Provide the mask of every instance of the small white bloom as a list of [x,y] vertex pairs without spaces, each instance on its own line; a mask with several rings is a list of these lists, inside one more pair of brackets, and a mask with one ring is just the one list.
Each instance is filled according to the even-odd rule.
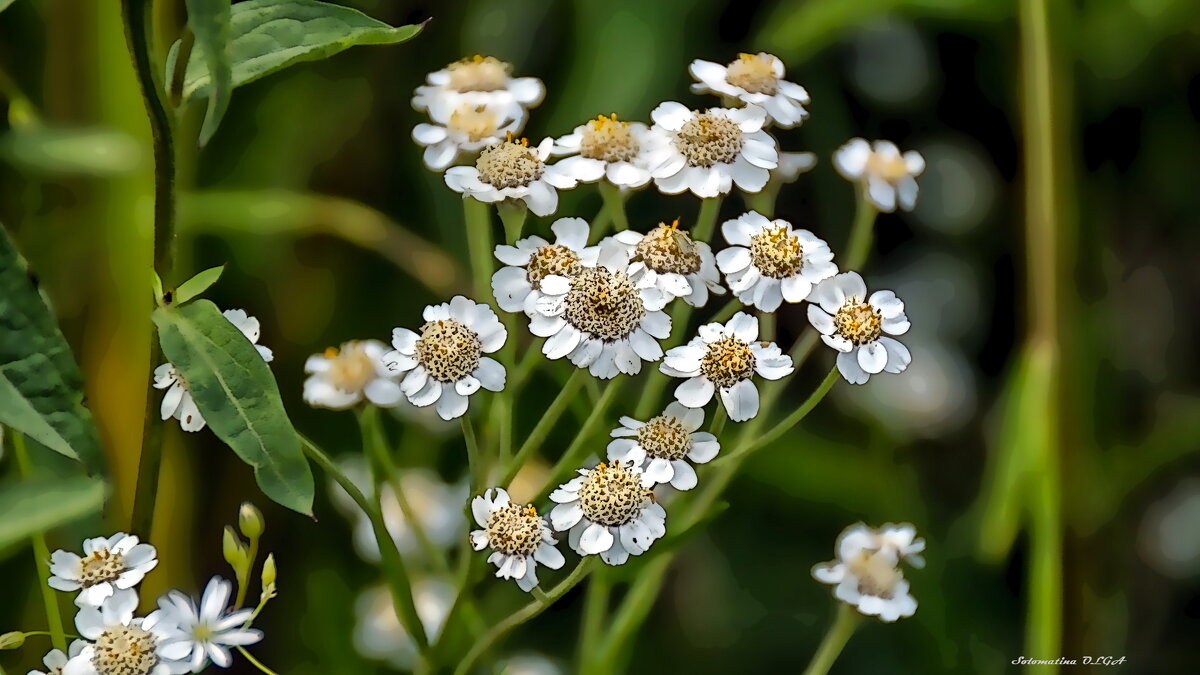
[[160,611],[169,616],[172,629],[167,632],[160,648],[164,654],[185,662],[194,674],[205,668],[209,660],[221,668],[228,668],[233,662],[231,648],[255,644],[263,638],[261,630],[241,628],[253,616],[253,609],[247,608],[227,612],[233,585],[222,577],[214,577],[208,582],[198,606],[190,596],[172,590],[158,601]]
[[142,581],[146,573],[155,568],[158,563],[155,546],[139,542],[139,537],[119,532],[107,538],[103,537],[87,539],[83,541],[83,556],[63,550],[56,550],[51,556],[49,586],[57,590],[69,592],[79,591],[75,604],[81,607],[89,606],[94,607],[121,596],[132,596],[136,600],[136,592],[132,589]]
[[422,314],[425,322],[418,333],[399,327],[394,329],[392,344],[395,349],[383,357],[391,373],[406,374],[400,388],[412,404],[421,407],[435,404],[439,416],[446,421],[458,418],[467,411],[469,396],[482,388],[495,392],[503,390],[506,375],[504,366],[484,354],[494,353],[502,347],[507,337],[506,330],[490,307],[456,295],[449,303],[427,306]]
[[46,671],[32,670],[26,675],[61,675],[70,658],[73,658],[79,655],[88,642],[81,640],[73,640],[69,646],[68,653],[64,654],[60,649],[51,649],[43,658],[43,663],[46,668]]
[[914,614],[918,602],[909,592],[909,585],[898,564],[904,559],[915,567],[922,567],[923,561],[918,554],[924,550],[925,542],[915,536],[915,528],[908,524],[897,525],[887,524],[877,531],[860,523],[843,530],[835,546],[836,560],[814,566],[812,572],[814,578],[823,583],[834,585],[834,597],[853,606],[863,615],[876,616],[888,623]]
[[388,351],[386,345],[376,340],[363,340],[343,343],[340,348],[329,347],[324,353],[310,356],[305,362],[305,372],[311,375],[304,381],[303,398],[309,405],[334,409],[350,408],[365,399],[375,405],[385,407],[395,406],[401,401],[402,393],[398,382],[383,361],[384,354]]
[[551,225],[551,231],[557,236],[553,244],[536,235],[517,240],[514,246],[498,245],[495,250],[495,258],[506,264],[493,275],[491,283],[496,300],[502,310],[510,312],[522,311],[531,317],[536,311],[536,301],[542,297],[540,282],[549,275],[571,278],[583,268],[596,266],[600,247],[586,245],[590,235],[588,222],[580,218],[560,218]]
[[580,182],[593,182],[604,178],[617,187],[633,189],[646,185],[651,179],[650,171],[645,165],[645,150],[650,146],[649,129],[644,123],[619,121],[615,113],[610,116],[601,115],[597,118],[575,128],[572,132],[557,139],[552,152],[556,155],[569,156],[554,165]]
[[[353,640],[356,650],[368,659],[386,660],[394,669],[409,671],[416,664],[418,655],[417,649],[410,636],[397,618],[392,596],[388,588],[382,585],[367,589],[360,594],[355,603],[356,622],[353,632]],[[417,578],[413,584],[413,598],[417,614],[430,641],[437,640],[456,595],[455,588],[445,581],[429,578]]]
[[550,494],[550,499],[557,503],[550,515],[551,525],[558,531],[569,531],[568,540],[571,548],[581,555],[599,554],[604,562],[610,565],[624,564],[630,555],[640,555],[666,533],[666,510],[653,500],[653,494],[641,469],[628,463],[618,461],[611,464],[600,463],[594,469],[580,469],[578,476],[563,484]]
[[[206,426],[206,422],[190,394],[186,380],[173,364],[167,362],[155,368],[153,386],[158,389],[166,389],[160,408],[161,419],[165,420],[173,417],[179,421],[182,429],[191,432],[199,431]],[[266,362],[273,361],[273,353],[269,348],[257,344],[260,334],[260,324],[257,318],[248,315],[243,309],[224,310],[223,315],[246,336]]]
[[774,312],[783,301],[797,303],[807,299],[814,285],[838,272],[837,267],[832,261],[833,254],[826,242],[806,230],[793,228],[789,222],[781,219],[771,220],[753,210],[723,224],[722,231],[725,239],[732,245],[716,255],[717,266],[724,273],[730,290],[744,303],[768,312]]
[[781,59],[771,54],[761,52],[757,54],[741,53],[738,59],[725,66],[713,62],[696,59],[689,65],[689,72],[698,82],[691,86],[693,93],[712,93],[738,100],[745,104],[760,106],[778,127],[791,128],[801,123],[809,114],[803,106],[811,102],[806,88],[784,79],[785,67]]
[[651,131],[651,146],[646,155],[646,161],[657,186],[663,193],[676,194],[689,190],[698,197],[707,198],[729,193],[735,183],[742,191],[753,193],[761,191],[770,177],[770,170],[778,167],[778,149],[775,139],[763,129],[767,117],[761,107],[753,106],[737,109],[713,108],[703,111],[694,111],[677,102],[663,102],[650,114],[655,124]]
[[489,546],[493,552],[487,560],[498,568],[496,574],[498,578],[514,579],[522,590],[528,592],[538,585],[536,567],[539,562],[551,569],[560,569],[566,560],[555,547],[556,542],[549,526],[532,505],[521,506],[511,503],[508,493],[503,488],[492,488],[472,500],[471,509],[476,522],[482,529],[470,532],[470,542],[475,552]]
[[670,483],[676,490],[690,490],[698,483],[695,469],[685,459],[697,464],[707,463],[718,454],[721,445],[712,433],[698,431],[704,422],[704,410],[688,408],[676,401],[669,404],[662,414],[644,422],[625,416],[620,418],[621,426],[610,432],[614,438],[607,447],[607,455],[610,461],[627,462],[642,468],[644,477],[655,484]]
[[512,135],[520,133],[525,121],[524,109],[499,110],[492,106],[464,103],[452,111],[444,123],[422,123],[414,127],[412,134],[414,141],[425,148],[423,159],[428,168],[437,171],[443,171],[457,160],[461,154],[477,153],[484,148],[501,142]]
[[602,246],[609,242],[619,247],[628,260],[627,274],[646,299],[649,307],[662,307],[675,297],[695,307],[703,307],[707,302],[710,293],[724,294],[725,290],[721,285],[714,255],[706,242],[694,242],[689,233],[678,228],[678,219],[670,225],[662,224],[645,234],[625,229],[602,242]]
[[488,107],[509,118],[523,118],[526,109],[534,107],[540,103],[545,93],[544,85],[539,79],[530,77],[512,78],[510,64],[489,56],[474,55],[450,64],[445,68],[426,75],[426,84],[417,88],[411,103],[416,110],[428,112],[434,121],[445,123],[453,113],[464,105]]
[[191,669],[189,664],[179,660],[179,653],[168,646],[164,640],[175,629],[170,615],[160,610],[155,611],[144,618],[133,618],[138,601],[136,595],[121,595],[114,597],[100,607],[84,607],[79,610],[75,622],[79,634],[88,641],[64,666],[62,675],[178,675]]
[[834,276],[820,283],[813,291],[808,309],[808,318],[826,344],[838,351],[837,366],[844,378],[852,384],[865,384],[872,375],[880,372],[899,373],[904,371],[911,361],[911,354],[903,344],[887,335],[902,335],[908,331],[910,324],[905,314],[903,302],[890,290],[877,291],[868,297],[866,286],[860,274],[851,271]]
[[781,150],[779,154],[778,167],[771,171],[772,178],[781,183],[794,183],[801,174],[809,171],[816,165],[817,159],[815,154],[811,152],[786,152]]
[[918,191],[916,177],[924,171],[925,161],[919,153],[911,150],[902,154],[891,141],[875,141],[873,145],[860,137],[851,140],[837,150],[834,157],[834,163],[839,173],[849,180],[861,183],[866,197],[879,211],[892,212],[898,206],[903,210],[910,211],[915,207]]
[[740,422],[755,417],[759,410],[759,393],[751,377],[756,373],[765,379],[776,380],[791,374],[794,370],[791,358],[773,342],[758,342],[759,323],[756,317],[739,311],[726,324],[712,323],[700,326],[699,335],[686,344],[669,350],[660,369],[666,375],[688,379],[676,388],[675,395],[679,402],[688,408],[703,408],[711,399],[717,390],[731,421]]
[[555,212],[558,206],[558,189],[572,189],[578,181],[557,165],[545,163],[552,149],[553,139],[547,137],[537,147],[529,147],[527,139],[511,139],[483,148],[473,166],[455,166],[445,171],[444,180],[451,189],[482,202],[493,203],[508,199],[523,201],[536,216],[547,216]]

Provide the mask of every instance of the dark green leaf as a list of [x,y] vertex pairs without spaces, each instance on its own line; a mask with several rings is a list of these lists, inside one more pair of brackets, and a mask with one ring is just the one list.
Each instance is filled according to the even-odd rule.
[[204,270],[181,284],[173,295],[172,302],[176,304],[182,304],[200,295],[215,283],[220,277],[224,269],[224,265]]
[[160,307],[153,314],[164,355],[183,375],[191,395],[210,428],[244,461],[254,468],[257,482],[267,496],[280,504],[304,514],[311,515],[314,487],[313,477],[302,452],[298,436],[284,409],[274,376],[251,342],[208,300],[198,300],[187,305]]
[[26,539],[39,532],[44,532],[98,511],[102,506],[106,491],[104,482],[100,479],[78,476],[79,477],[38,479],[0,487],[0,550]]
[[195,51],[199,52],[211,80],[211,93],[206,114],[200,134],[199,145],[204,147],[215,133],[228,107],[234,86],[231,61],[229,52],[231,29],[231,0],[186,0],[188,23],[195,37]]

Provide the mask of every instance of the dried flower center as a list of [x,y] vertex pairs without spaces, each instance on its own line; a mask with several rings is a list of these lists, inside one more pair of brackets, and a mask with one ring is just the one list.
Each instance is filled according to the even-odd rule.
[[107,582],[114,582],[126,569],[124,558],[122,554],[117,552],[112,552],[107,549],[102,549],[94,552],[81,560],[80,583],[84,588]]
[[625,338],[637,328],[646,311],[637,289],[624,272],[612,271],[602,267],[582,269],[571,281],[570,287],[564,301],[564,318],[577,329],[606,341],[612,341]]
[[779,79],[774,70],[774,58],[766,53],[754,54],[742,53],[737,60],[728,65],[726,77],[727,82],[748,92],[770,95],[776,95]]
[[544,524],[534,508],[530,505],[523,507],[514,504],[510,504],[492,512],[488,519],[486,530],[492,549],[508,555],[530,555],[535,551],[542,538]]
[[849,299],[838,311],[834,317],[835,328],[839,334],[855,345],[863,345],[877,340],[882,334],[881,318],[879,312],[869,304]]
[[579,502],[585,517],[598,524],[608,526],[620,526],[628,523],[638,516],[645,504],[651,497],[652,491],[642,486],[639,474],[635,473],[619,461],[609,465],[602,463],[589,472],[579,492]]
[[476,167],[483,181],[498,189],[526,186],[541,177],[545,169],[545,165],[534,149],[529,147],[525,138],[519,141],[511,140],[484,148],[476,162]]
[[701,360],[701,374],[719,387],[726,388],[752,376],[756,363],[755,356],[747,343],[732,336],[728,336],[709,344],[706,352]]
[[152,633],[134,625],[127,626],[112,626],[99,635],[95,643],[92,663],[99,675],[148,675],[160,661],[155,651],[157,639]]
[[661,415],[650,420],[644,425],[638,429],[638,442],[647,452],[650,456],[670,460],[680,460],[692,449],[693,442],[691,434],[676,417]]
[[556,275],[569,278],[575,276],[582,268],[579,256],[571,249],[562,245],[552,244],[540,247],[533,253],[526,267],[526,277],[533,289],[540,289],[540,281],[549,275]]
[[497,134],[497,117],[485,106],[461,106],[450,114],[448,127],[463,134],[472,142],[477,142]]
[[791,232],[787,226],[780,225],[766,228],[752,236],[750,249],[751,261],[765,276],[777,279],[783,279],[795,275],[802,267],[802,248],[798,236]]
[[368,354],[362,344],[355,342],[350,342],[343,345],[340,351],[332,347],[326,350],[325,357],[331,361],[327,373],[330,381],[337,390],[348,393],[359,393],[375,378],[377,373],[375,360]]
[[480,362],[481,354],[481,343],[477,334],[455,319],[446,319],[426,322],[421,328],[421,336],[416,342],[416,354],[419,361],[431,377],[442,383],[455,382],[474,371]]
[[869,552],[865,551],[847,563],[848,568],[858,581],[858,592],[862,595],[873,596],[887,599],[891,598],[897,584],[902,578],[902,574],[892,560],[877,552]]
[[682,127],[676,134],[675,146],[684,156],[689,166],[709,168],[716,164],[730,164],[736,159],[744,143],[743,132],[733,120],[718,114],[696,112]]
[[608,162],[631,161],[638,153],[640,145],[632,133],[630,122],[618,121],[615,113],[609,117],[602,115],[586,124],[582,133],[580,154],[584,157]]
[[511,65],[490,56],[486,57],[475,55],[450,64],[446,67],[450,72],[450,78],[449,87],[459,92],[487,92],[505,89],[509,82]]
[[885,155],[874,150],[868,156],[867,165],[867,172],[877,176],[890,183],[896,183],[909,175],[907,163],[900,154],[891,154]]
[[698,250],[688,233],[678,229],[677,219],[671,226],[661,224],[646,234],[636,247],[632,261],[643,261],[648,268],[658,273],[692,274],[700,270],[701,260]]

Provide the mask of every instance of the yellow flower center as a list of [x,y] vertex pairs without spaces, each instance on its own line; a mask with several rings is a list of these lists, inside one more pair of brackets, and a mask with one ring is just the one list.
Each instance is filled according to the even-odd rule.
[[601,463],[588,473],[579,492],[579,502],[585,517],[595,523],[607,526],[619,526],[631,522],[641,511],[652,494],[651,489],[641,486],[640,477],[619,461],[609,465]]
[[575,328],[606,341],[613,341],[626,338],[637,328],[646,311],[637,289],[624,272],[612,271],[602,267],[582,269],[571,281],[570,287],[564,301],[564,318]]
[[632,132],[630,123],[616,120],[618,116],[614,113],[608,117],[602,115],[586,124],[582,133],[581,148],[580,154],[584,157],[608,162],[629,161],[636,157],[639,150],[639,144]]
[[903,178],[909,175],[907,163],[900,154],[886,156],[872,150],[868,157],[867,164],[867,172],[877,176],[890,183],[894,184]]
[[839,334],[855,345],[863,345],[874,341],[882,335],[881,317],[878,311],[868,304],[852,300],[848,300],[838,311],[834,317],[835,328]]
[[105,548],[94,552],[81,560],[80,579],[81,585],[86,588],[102,583],[116,581],[121,573],[127,570],[122,553],[112,552]]
[[663,414],[650,420],[638,430],[637,438],[639,443],[651,457],[673,460],[682,459],[692,448],[693,442],[691,434],[677,418]]
[[743,133],[734,121],[722,115],[707,112],[703,113],[696,112],[681,128],[676,134],[675,146],[684,156],[689,166],[709,168],[716,164],[730,164],[736,159],[744,143]]
[[790,232],[788,227],[781,225],[764,228],[752,236],[750,250],[751,260],[764,276],[777,279],[784,279],[794,275],[800,270],[802,263],[802,249],[798,236]]
[[659,273],[691,274],[700,271],[701,259],[696,246],[688,233],[678,228],[678,219],[670,225],[662,224],[646,234],[636,247],[632,261],[642,261],[650,269]]
[[326,350],[325,357],[330,361],[327,373],[329,379],[333,386],[340,391],[348,393],[357,393],[362,391],[377,375],[375,360],[367,353],[364,346],[357,342],[348,342],[343,345],[340,351],[332,347]]
[[534,148],[529,148],[527,139],[522,138],[518,141],[511,138],[503,142],[484,148],[476,162],[476,166],[482,181],[498,189],[526,186],[541,177],[545,169],[545,165]]
[[490,56],[486,57],[474,55],[448,65],[447,68],[450,72],[450,78],[449,87],[459,92],[487,92],[500,90],[506,88],[509,82],[511,65]]
[[530,505],[523,507],[514,504],[510,504],[491,513],[487,521],[486,530],[492,549],[508,555],[530,555],[535,551],[542,538],[543,528],[543,521],[538,515],[535,508]]
[[763,53],[755,54],[741,53],[739,58],[728,65],[726,77],[726,81],[730,84],[751,93],[759,93],[769,95],[776,95],[779,81],[774,69],[774,59],[771,55]]
[[107,629],[96,639],[92,664],[100,675],[148,675],[158,663],[159,659],[155,651],[156,638],[151,632],[132,626],[114,626]]
[[890,599],[898,583],[902,578],[902,574],[891,560],[877,552],[870,552],[864,551],[857,557],[847,563],[848,568],[858,580],[858,592],[863,595]]
[[570,278],[576,275],[582,268],[579,256],[568,247],[556,244],[551,244],[537,248],[526,267],[526,276],[532,288],[540,289],[541,280],[550,275],[556,275]]
[[728,336],[710,344],[701,360],[701,374],[719,387],[726,388],[752,376],[756,363],[756,359],[749,344],[732,336]]
[[466,135],[471,142],[476,142],[497,134],[497,116],[485,106],[461,106],[452,112],[447,127]]
[[481,343],[477,334],[455,319],[445,319],[425,323],[421,329],[421,335],[416,342],[416,353],[418,360],[432,378],[441,383],[456,382],[472,372],[477,368],[481,358]]

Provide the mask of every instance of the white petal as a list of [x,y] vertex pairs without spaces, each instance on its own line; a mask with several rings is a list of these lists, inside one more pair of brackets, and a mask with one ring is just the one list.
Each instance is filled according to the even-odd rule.
[[906,346],[900,342],[892,338],[884,336],[879,338],[878,342],[883,345],[887,352],[887,363],[883,370],[890,373],[898,373],[903,372],[907,368],[911,361],[911,354]]
[[671,486],[678,490],[683,491],[690,490],[696,486],[697,482],[697,476],[695,471],[691,465],[684,461],[680,460],[676,460],[671,463],[673,468],[674,474],[670,482]]
[[731,387],[721,389],[721,400],[727,411],[731,421],[740,422],[753,418],[758,414],[759,406],[759,394],[757,388],[751,380],[747,379],[738,382]]
[[596,523],[592,523],[583,531],[579,543],[581,551],[586,554],[597,554],[608,550],[613,546],[614,538],[609,528]]
[[558,531],[564,531],[569,529],[579,523],[583,515],[582,509],[578,501],[573,501],[556,505],[550,512],[550,520],[553,528]]
[[711,400],[715,390],[714,384],[705,377],[697,376],[684,381],[675,390],[675,398],[685,406],[693,408],[702,408]]
[[731,334],[739,340],[746,343],[754,342],[758,339],[759,331],[759,323],[757,318],[750,314],[742,312],[738,312],[726,323],[726,330],[727,334]]
[[887,352],[884,346],[877,340],[861,346],[857,353],[857,358],[859,366],[868,374],[875,374],[882,371],[887,362]]
[[460,394],[455,389],[452,384],[447,384],[443,387],[441,395],[437,402],[436,409],[439,416],[444,420],[451,420],[462,416],[466,411],[468,407],[468,397]]
[[859,365],[855,351],[839,352],[836,362],[839,371],[848,382],[852,384],[863,384],[868,381],[869,376]]
[[506,372],[503,366],[497,361],[490,357],[482,356],[476,369],[472,374],[480,383],[484,389],[495,392],[503,390],[506,382]]

